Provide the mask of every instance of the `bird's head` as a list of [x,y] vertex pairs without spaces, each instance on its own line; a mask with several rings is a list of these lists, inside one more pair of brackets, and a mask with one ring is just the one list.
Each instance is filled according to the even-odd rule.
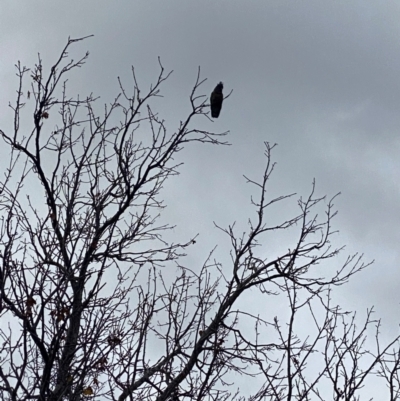
[[221,82],[219,82],[215,88],[214,91],[217,93],[222,93],[223,87],[223,83]]

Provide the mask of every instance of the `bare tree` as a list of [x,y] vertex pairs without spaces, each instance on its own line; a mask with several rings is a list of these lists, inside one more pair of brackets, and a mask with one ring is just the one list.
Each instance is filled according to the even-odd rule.
[[[356,255],[350,257],[331,275],[320,266],[325,260],[335,258],[340,250],[331,247],[332,223],[335,213],[333,202],[315,196],[314,184],[310,196],[298,201],[299,213],[276,225],[267,225],[266,213],[275,203],[291,201],[293,194],[269,199],[267,184],[274,167],[271,155],[273,146],[265,142],[266,166],[260,180],[246,179],[259,194],[251,201],[257,216],[249,221],[248,232],[238,235],[234,226],[219,228],[231,239],[231,266],[222,266],[212,255],[199,267],[186,267],[181,258],[196,241],[193,237],[182,243],[168,242],[164,234],[170,227],[157,222],[164,207],[161,197],[163,183],[179,170],[173,156],[191,142],[224,144],[224,135],[193,128],[193,117],[209,118],[207,98],[197,94],[204,81],[198,76],[189,98],[191,110],[173,134],[168,133],[164,123],[150,106],[152,99],[160,95],[160,87],[169,76],[160,62],[160,72],[155,84],[143,94],[132,68],[133,93],[129,93],[120,81],[121,94],[99,115],[95,110],[95,98],[91,95],[84,99],[69,96],[64,76],[72,69],[83,66],[89,54],[78,61],[68,59],[69,46],[82,39],[70,40],[46,78],[43,73],[42,59],[31,71],[17,63],[18,87],[13,133],[0,131],[4,144],[10,151],[10,160],[0,187],[0,310],[2,343],[0,347],[0,394],[2,400],[146,400],[309,400],[313,399],[356,400],[368,377],[384,377],[389,384],[389,400],[399,399],[397,338],[385,346],[380,345],[379,324],[369,312],[361,328],[357,329],[355,317],[333,305],[330,290],[345,283],[356,273],[368,266]],[[268,235],[291,229],[297,236],[286,252],[266,257],[263,243]],[[278,317],[270,314],[271,307],[262,314],[255,313],[245,299],[249,294],[260,304],[271,305],[279,299],[288,304],[287,314]],[[33,127],[30,133],[20,128],[22,110],[29,98],[34,104]],[[366,342],[369,326],[376,329],[376,347],[370,351]],[[251,381],[251,390],[238,388],[234,383],[243,376]],[[326,213],[324,220],[317,219],[316,210],[325,203]],[[29,191],[34,184],[36,189],[34,197]],[[27,76],[30,83],[29,91],[25,90]]]

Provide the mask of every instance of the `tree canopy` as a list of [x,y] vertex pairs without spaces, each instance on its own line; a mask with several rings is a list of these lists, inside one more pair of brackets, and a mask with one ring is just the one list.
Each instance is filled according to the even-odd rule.
[[[331,292],[368,266],[358,254],[350,256],[332,272],[323,266],[328,259],[334,260],[342,249],[331,246],[335,213],[334,200],[317,195],[314,183],[309,196],[298,199],[294,194],[270,197],[267,185],[274,168],[272,143],[264,142],[265,166],[258,179],[246,177],[246,181],[258,192],[251,200],[256,217],[249,217],[247,232],[239,233],[234,224],[216,228],[225,233],[231,242],[230,264],[215,261],[212,250],[208,259],[195,266],[186,265],[183,256],[196,246],[196,237],[180,242],[166,240],[165,233],[171,226],[159,223],[163,208],[163,184],[183,167],[173,159],[176,154],[191,144],[227,145],[227,133],[209,132],[194,125],[194,116],[210,120],[208,92],[199,71],[188,100],[191,110],[172,134],[152,106],[152,100],[161,94],[162,85],[170,75],[159,61],[160,71],[153,85],[146,91],[140,88],[133,68],[132,73],[133,88],[131,92],[119,81],[121,94],[98,115],[94,105],[97,99],[91,94],[84,99],[68,95],[66,77],[70,71],[84,65],[88,53],[76,62],[68,57],[68,49],[80,39],[70,39],[47,77],[43,73],[42,59],[31,70],[17,63],[19,82],[14,109],[14,128],[12,132],[0,130],[3,143],[10,151],[9,164],[0,183],[0,396],[5,401],[30,400],[205,400],[357,400],[371,377],[381,378],[387,387],[386,399],[399,400],[399,351],[398,337],[383,345],[379,335],[380,323],[369,311],[363,324],[357,324],[356,317],[332,302]],[[267,236],[283,230],[292,230],[294,241],[287,244],[285,253],[266,255],[265,244]],[[266,214],[273,205],[297,201],[298,213],[270,226]],[[25,106],[34,108],[31,131],[20,123]],[[276,301],[289,305],[285,314],[273,316]],[[365,341],[371,329],[375,331],[375,348],[371,350]],[[265,305],[265,312],[255,314],[253,304]],[[244,389],[236,384],[243,376],[250,385]],[[321,207],[326,210],[322,218],[318,213]]]

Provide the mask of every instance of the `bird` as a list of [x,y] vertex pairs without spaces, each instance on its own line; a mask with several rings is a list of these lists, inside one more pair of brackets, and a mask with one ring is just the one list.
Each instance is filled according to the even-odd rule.
[[222,103],[224,98],[222,93],[223,87],[223,83],[221,82],[216,86],[211,94],[210,98],[211,116],[214,118],[218,118],[222,107]]

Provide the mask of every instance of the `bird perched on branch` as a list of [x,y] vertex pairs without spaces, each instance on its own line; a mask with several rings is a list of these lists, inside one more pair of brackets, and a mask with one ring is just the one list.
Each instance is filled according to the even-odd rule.
[[222,107],[223,98],[223,94],[222,92],[223,88],[223,84],[221,81],[214,89],[210,96],[211,116],[214,118],[218,118]]

